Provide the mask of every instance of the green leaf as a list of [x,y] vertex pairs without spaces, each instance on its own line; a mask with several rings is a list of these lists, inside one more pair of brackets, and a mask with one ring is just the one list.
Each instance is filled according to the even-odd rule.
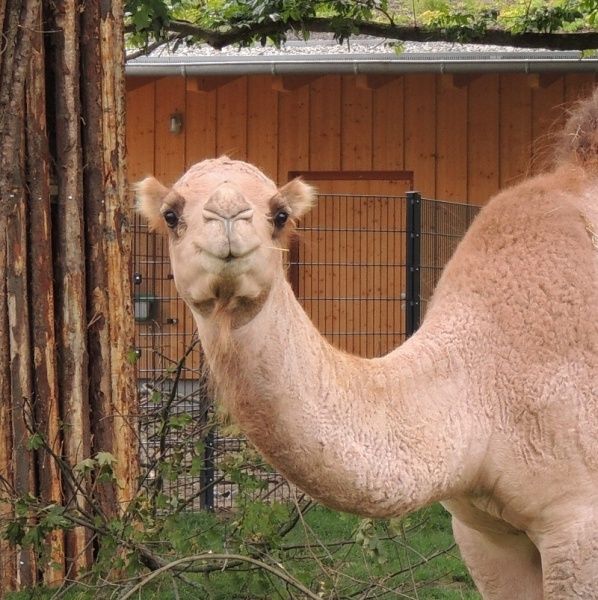
[[136,349],[132,349],[128,351],[126,355],[127,361],[129,364],[134,365],[138,362],[139,356],[139,355]]
[[189,470],[189,475],[194,476],[199,475],[202,470],[204,464],[204,460],[202,456],[194,456],[191,461],[191,466]]
[[192,418],[190,414],[186,413],[182,413],[180,414],[171,416],[167,424],[173,429],[182,429],[190,423],[192,422]]
[[111,469],[113,465],[118,462],[114,455],[108,452],[101,451],[96,454],[95,458],[100,468],[106,467]]
[[158,495],[155,500],[155,504],[156,508],[160,509],[164,509],[168,508],[169,504],[169,497],[164,494],[158,494]]
[[79,462],[74,468],[75,471],[82,474],[91,472],[96,468],[97,464],[95,460],[91,458],[86,458]]
[[59,529],[67,529],[72,526],[71,522],[66,518],[64,517],[65,509],[59,505],[51,505],[46,507],[47,513],[40,521],[40,525],[48,531]]
[[40,525],[36,525],[38,526],[31,527],[25,534],[22,539],[22,546],[32,546],[37,549],[38,549],[44,546],[45,533]]
[[178,477],[180,473],[178,467],[171,463],[167,462],[162,462],[158,467],[159,472],[161,473],[165,480],[170,481],[175,481]]
[[29,511],[29,506],[27,502],[23,499],[19,499],[14,503],[15,513],[16,517],[26,517]]
[[44,440],[40,433],[34,433],[29,439],[27,443],[27,450],[38,450],[44,446]]
[[100,483],[108,483],[116,480],[116,477],[112,471],[110,470],[111,471],[106,471],[102,472],[98,475],[97,480]]
[[20,520],[16,520],[8,523],[5,529],[3,536],[10,544],[15,545],[20,545],[25,535],[25,529],[23,524]]

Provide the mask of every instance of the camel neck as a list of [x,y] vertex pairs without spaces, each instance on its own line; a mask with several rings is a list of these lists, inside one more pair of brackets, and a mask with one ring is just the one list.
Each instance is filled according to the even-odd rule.
[[204,322],[198,322],[206,353],[225,402],[249,438],[273,465],[292,481],[315,498],[338,509],[374,516],[397,515],[447,496],[463,477],[459,470],[467,445],[467,434],[460,429],[463,392],[459,384],[459,371],[442,348],[442,341],[425,334],[417,335],[389,355],[378,359],[361,359],[336,350],[321,336],[299,304],[286,281],[280,280],[273,288],[262,310],[252,321],[232,333],[232,341],[225,351],[214,346],[219,335]]

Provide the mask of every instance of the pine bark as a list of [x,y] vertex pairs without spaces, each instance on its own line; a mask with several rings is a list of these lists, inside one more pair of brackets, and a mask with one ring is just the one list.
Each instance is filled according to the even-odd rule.
[[[10,433],[3,435],[0,446],[10,440],[10,446],[0,449],[0,456],[4,462],[0,466],[0,471],[9,474],[13,493],[21,496],[35,492],[35,481],[32,457],[27,449],[33,397],[32,354],[29,325],[28,242],[26,200],[23,172],[23,165],[26,149],[24,127],[25,85],[32,48],[32,33],[39,20],[41,5],[39,0],[20,1],[10,0],[2,5],[2,28],[4,47],[0,60],[0,178],[0,211],[3,228],[1,259],[0,263],[3,295],[0,340],[2,351],[3,401],[10,403],[0,419]],[[9,587],[13,582],[20,586],[30,585],[35,581],[36,567],[33,552],[19,547],[15,555],[14,572],[3,576]]]
[[77,18],[77,6],[74,0],[67,0],[63,2],[56,2],[56,18],[54,22],[59,32],[55,38],[57,51],[54,58],[55,96],[55,128],[58,192],[56,217],[54,228],[56,237],[57,279],[60,293],[59,312],[59,338],[61,395],[63,400],[63,417],[70,428],[69,435],[74,441],[66,443],[66,454],[73,465],[89,454],[89,449],[74,440],[76,433],[89,438],[89,426],[86,422],[88,412],[87,383],[87,343],[83,333],[86,329],[85,300],[85,270],[83,208],[83,193],[80,124],[81,120],[79,80],[79,58],[76,40],[78,33]]
[[[15,211],[10,214],[7,223],[7,245],[6,296],[7,300],[10,350],[10,368],[12,439],[13,484],[16,493],[22,497],[35,492],[32,457],[28,449],[29,433],[32,421],[31,414],[31,405],[33,398],[32,357],[29,333],[29,300],[27,286],[28,277],[27,232],[27,220],[25,208],[24,195],[19,195],[16,199]],[[17,556],[18,563],[17,580],[21,586],[31,586],[35,578],[35,564],[31,550],[20,549]]]
[[[88,339],[90,355],[105,357],[89,371],[90,405],[94,427],[93,449],[113,452],[111,434],[112,423],[111,414],[112,383],[111,379],[108,292],[106,282],[106,257],[104,240],[106,229],[104,176],[102,148],[103,117],[99,17],[99,3],[88,3],[82,14],[81,54],[82,74],[82,103],[86,126],[83,130],[84,180],[85,185],[87,297]],[[98,489],[99,501],[106,513],[117,511],[117,501],[113,485],[99,484]]]
[[[136,386],[135,371],[130,357],[134,349],[134,328],[131,281],[132,265],[132,202],[127,189],[125,146],[125,88],[124,69],[102,69],[103,143],[103,176],[105,184],[106,214],[105,252],[107,263],[107,283],[109,307],[111,377],[112,381],[111,410],[113,417],[111,428],[113,454],[118,457],[116,473],[119,484],[116,488],[119,505],[124,510],[137,490],[139,452],[136,419]],[[100,32],[102,64],[125,65],[123,9],[123,0],[114,0],[109,3],[101,3]]]
[[[26,164],[29,199],[30,261],[30,295],[33,300],[31,319],[33,348],[34,418],[35,430],[39,432],[58,456],[62,453],[57,368],[53,271],[52,232],[50,188],[50,156],[47,132],[45,73],[45,57],[42,33],[43,29],[41,13],[33,40],[33,51],[26,93],[26,137],[27,151]],[[57,465],[48,452],[41,450],[36,455],[36,471],[39,496],[44,503],[60,503],[62,497],[61,476]],[[46,541],[49,549],[47,564],[39,566],[43,572],[44,583],[51,586],[60,582],[64,576],[64,533],[55,530]]]
[[[6,277],[7,260],[6,245],[7,219],[0,211],[0,272],[2,276],[0,280],[0,399],[0,463],[0,494],[4,499],[11,494],[13,487],[12,440],[11,409],[9,400],[11,396],[10,373],[10,350]],[[14,590],[16,586],[16,552],[7,541],[0,539],[0,589],[8,591]],[[0,519],[4,522],[10,521],[13,516],[12,505],[8,502],[0,502]]]
[[106,512],[123,510],[134,494],[137,475],[137,438],[134,420],[129,415],[135,396],[134,370],[127,357],[134,344],[133,320],[128,317],[132,311],[130,281],[130,205],[127,201],[124,150],[124,82],[122,69],[101,69],[104,64],[124,64],[124,50],[122,36],[122,23],[114,15],[122,15],[122,5],[118,2],[87,5],[82,15],[83,106],[86,124],[84,135],[86,210],[88,316],[90,324],[88,333],[90,355],[103,356],[103,361],[90,372],[90,401],[94,426],[94,450],[108,451],[118,458],[115,470],[118,486],[99,486],[100,500]]
[[[124,74],[122,0],[95,2],[60,0],[42,4],[42,0],[0,0],[3,49],[0,55],[0,399],[0,499],[34,494],[43,502],[97,509],[109,519],[117,517],[136,492],[137,470],[136,428],[128,414],[136,399],[134,372],[129,356],[134,344],[130,279],[130,206],[126,191],[124,148]],[[90,532],[78,527],[65,533],[55,532],[45,541],[50,554],[39,565],[31,551],[14,550],[0,537],[0,594],[42,580],[50,586],[91,566],[93,558]],[[75,493],[47,450],[30,451],[28,443],[33,430],[40,433],[55,455],[61,455],[72,467],[100,450],[115,455],[117,484],[99,484]],[[0,526],[11,519],[11,504],[0,502]]]

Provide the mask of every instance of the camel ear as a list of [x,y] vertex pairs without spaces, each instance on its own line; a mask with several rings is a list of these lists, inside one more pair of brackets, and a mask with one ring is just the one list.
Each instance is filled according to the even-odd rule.
[[311,209],[315,202],[316,191],[313,187],[305,183],[300,178],[296,178],[280,188],[279,193],[291,210],[291,218],[298,219]]
[[136,196],[137,198],[136,210],[147,220],[149,228],[153,231],[157,231],[161,233],[166,233],[167,231],[160,209],[166,197],[171,191],[161,184],[158,180],[153,177],[148,177],[135,185]]

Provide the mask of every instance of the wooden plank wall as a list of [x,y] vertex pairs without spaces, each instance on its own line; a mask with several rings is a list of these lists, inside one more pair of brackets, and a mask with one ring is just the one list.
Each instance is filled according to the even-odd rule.
[[[220,79],[213,85],[196,85],[177,76],[152,80],[129,78],[128,115],[129,172],[132,182],[150,172],[171,184],[194,162],[223,153],[255,163],[274,179],[283,183],[289,170],[413,170],[416,188],[427,196],[481,205],[499,189],[541,169],[549,158],[554,132],[562,122],[567,107],[594,87],[594,74],[540,75],[511,74],[474,76],[419,74],[396,77],[377,77],[332,75],[314,78],[256,76]],[[183,117],[183,132],[179,135],[168,132],[169,115],[178,111]]]
[[[541,170],[550,159],[554,136],[573,101],[588,94],[595,84],[594,74],[573,74],[561,75],[490,74],[479,76],[418,74],[395,77],[371,76],[273,77],[269,76],[138,79],[128,78],[128,124],[129,178],[133,182],[151,173],[171,185],[192,163],[224,153],[234,158],[251,161],[277,182],[284,183],[290,170],[406,170],[414,172],[414,187],[427,197],[483,205],[495,192]],[[193,331],[192,321],[177,297],[167,265],[153,264],[153,276],[164,277],[159,316],[162,338],[161,353],[180,357],[188,337],[177,343],[174,335],[169,343],[168,318],[178,319],[178,330]],[[171,114],[178,113],[184,121],[181,134],[168,131]],[[164,253],[164,248],[146,248],[142,252]]]

